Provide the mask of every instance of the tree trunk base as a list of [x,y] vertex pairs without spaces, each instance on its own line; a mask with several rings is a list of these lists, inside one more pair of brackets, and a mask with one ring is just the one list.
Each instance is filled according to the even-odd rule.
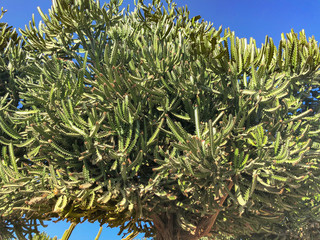
[[200,239],[196,236],[191,234],[191,233],[184,230],[178,225],[177,220],[176,214],[168,214],[164,213],[161,215],[153,215],[152,218],[153,223],[156,230],[156,235],[155,239],[158,240],[195,240]]

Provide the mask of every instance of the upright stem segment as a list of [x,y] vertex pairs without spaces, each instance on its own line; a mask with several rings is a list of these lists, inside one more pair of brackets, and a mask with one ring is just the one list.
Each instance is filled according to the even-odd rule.
[[77,224],[78,223],[71,223],[70,227],[65,231],[63,235],[61,240],[68,240],[70,237],[72,232]]
[[99,240],[99,238],[103,229],[102,225],[101,227],[100,225],[99,231],[95,239],[95,240]]

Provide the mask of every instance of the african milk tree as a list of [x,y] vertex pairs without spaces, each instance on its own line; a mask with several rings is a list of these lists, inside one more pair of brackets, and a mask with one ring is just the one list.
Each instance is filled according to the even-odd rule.
[[92,0],[54,0],[48,16],[39,9],[42,20],[38,25],[32,20],[15,43],[11,29],[2,31],[1,36],[7,36],[7,42],[1,44],[1,70],[0,143],[1,152],[0,167],[0,220],[1,234],[17,234],[21,240],[36,231],[39,222],[53,218],[66,219],[75,224],[83,221],[96,222],[120,229],[131,240],[138,232],[159,240],[192,240],[207,237],[215,239],[310,239],[319,237],[319,127],[320,107],[318,103],[320,54],[318,45],[314,38],[307,39],[304,32],[283,34],[278,47],[269,36],[259,49],[254,40],[238,39],[230,29],[213,28],[212,24],[203,21],[200,16],[190,17],[187,7],[179,8],[169,0],[164,7],[160,0],[155,0],[148,5],[139,0],[133,12],[121,10],[121,1],[112,0],[105,4]]

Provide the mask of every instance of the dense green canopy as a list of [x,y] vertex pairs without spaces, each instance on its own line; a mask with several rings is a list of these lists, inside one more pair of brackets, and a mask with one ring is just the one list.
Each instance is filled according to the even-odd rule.
[[8,237],[14,232],[21,239],[37,230],[38,221],[56,218],[77,223],[87,220],[119,228],[131,238],[141,232],[162,240],[180,239],[189,240],[207,236],[216,239],[315,239],[319,237],[319,207],[320,107],[318,103],[320,54],[318,45],[314,38],[307,39],[304,32],[284,34],[277,48],[269,36],[259,49],[253,39],[238,39],[231,30],[214,29],[210,23],[202,21],[200,16],[190,17],[187,8],[178,8],[170,0],[164,8],[160,0],[155,0],[149,6],[139,0],[133,12],[120,10],[121,2],[113,0],[102,6],[95,0],[54,0],[48,17],[40,11],[43,21],[37,25],[33,20],[22,33],[21,40],[7,25],[2,24],[0,51],[0,85],[5,86],[0,92],[0,224],[1,234]]

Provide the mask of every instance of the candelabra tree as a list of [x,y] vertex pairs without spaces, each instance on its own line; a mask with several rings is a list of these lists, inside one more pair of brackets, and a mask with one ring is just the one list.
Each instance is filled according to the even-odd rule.
[[[139,233],[162,240],[180,239],[191,240],[206,237],[217,239],[269,239],[317,238],[319,217],[319,112],[318,98],[320,54],[318,45],[314,38],[307,39],[304,32],[284,34],[277,48],[269,36],[259,49],[253,39],[239,39],[229,30],[216,29],[209,23],[200,20],[200,16],[190,17],[187,7],[179,8],[169,0],[166,7],[158,0],[148,5],[139,0],[132,12],[120,10],[121,2],[113,0],[103,5],[94,0],[54,0],[48,16],[39,9],[43,21],[36,25],[33,19],[25,30],[20,30],[24,43],[9,46],[0,53],[11,55],[3,62],[4,70],[18,62],[23,63],[17,74],[11,74],[12,85],[6,86],[8,95],[1,95],[0,118],[0,146],[2,151],[0,165],[0,225],[8,235],[14,232],[22,238],[37,231],[38,221],[54,218],[69,220],[73,225],[83,221],[96,222],[120,229],[130,239]],[[9,95],[15,92],[22,105],[18,108]]]

